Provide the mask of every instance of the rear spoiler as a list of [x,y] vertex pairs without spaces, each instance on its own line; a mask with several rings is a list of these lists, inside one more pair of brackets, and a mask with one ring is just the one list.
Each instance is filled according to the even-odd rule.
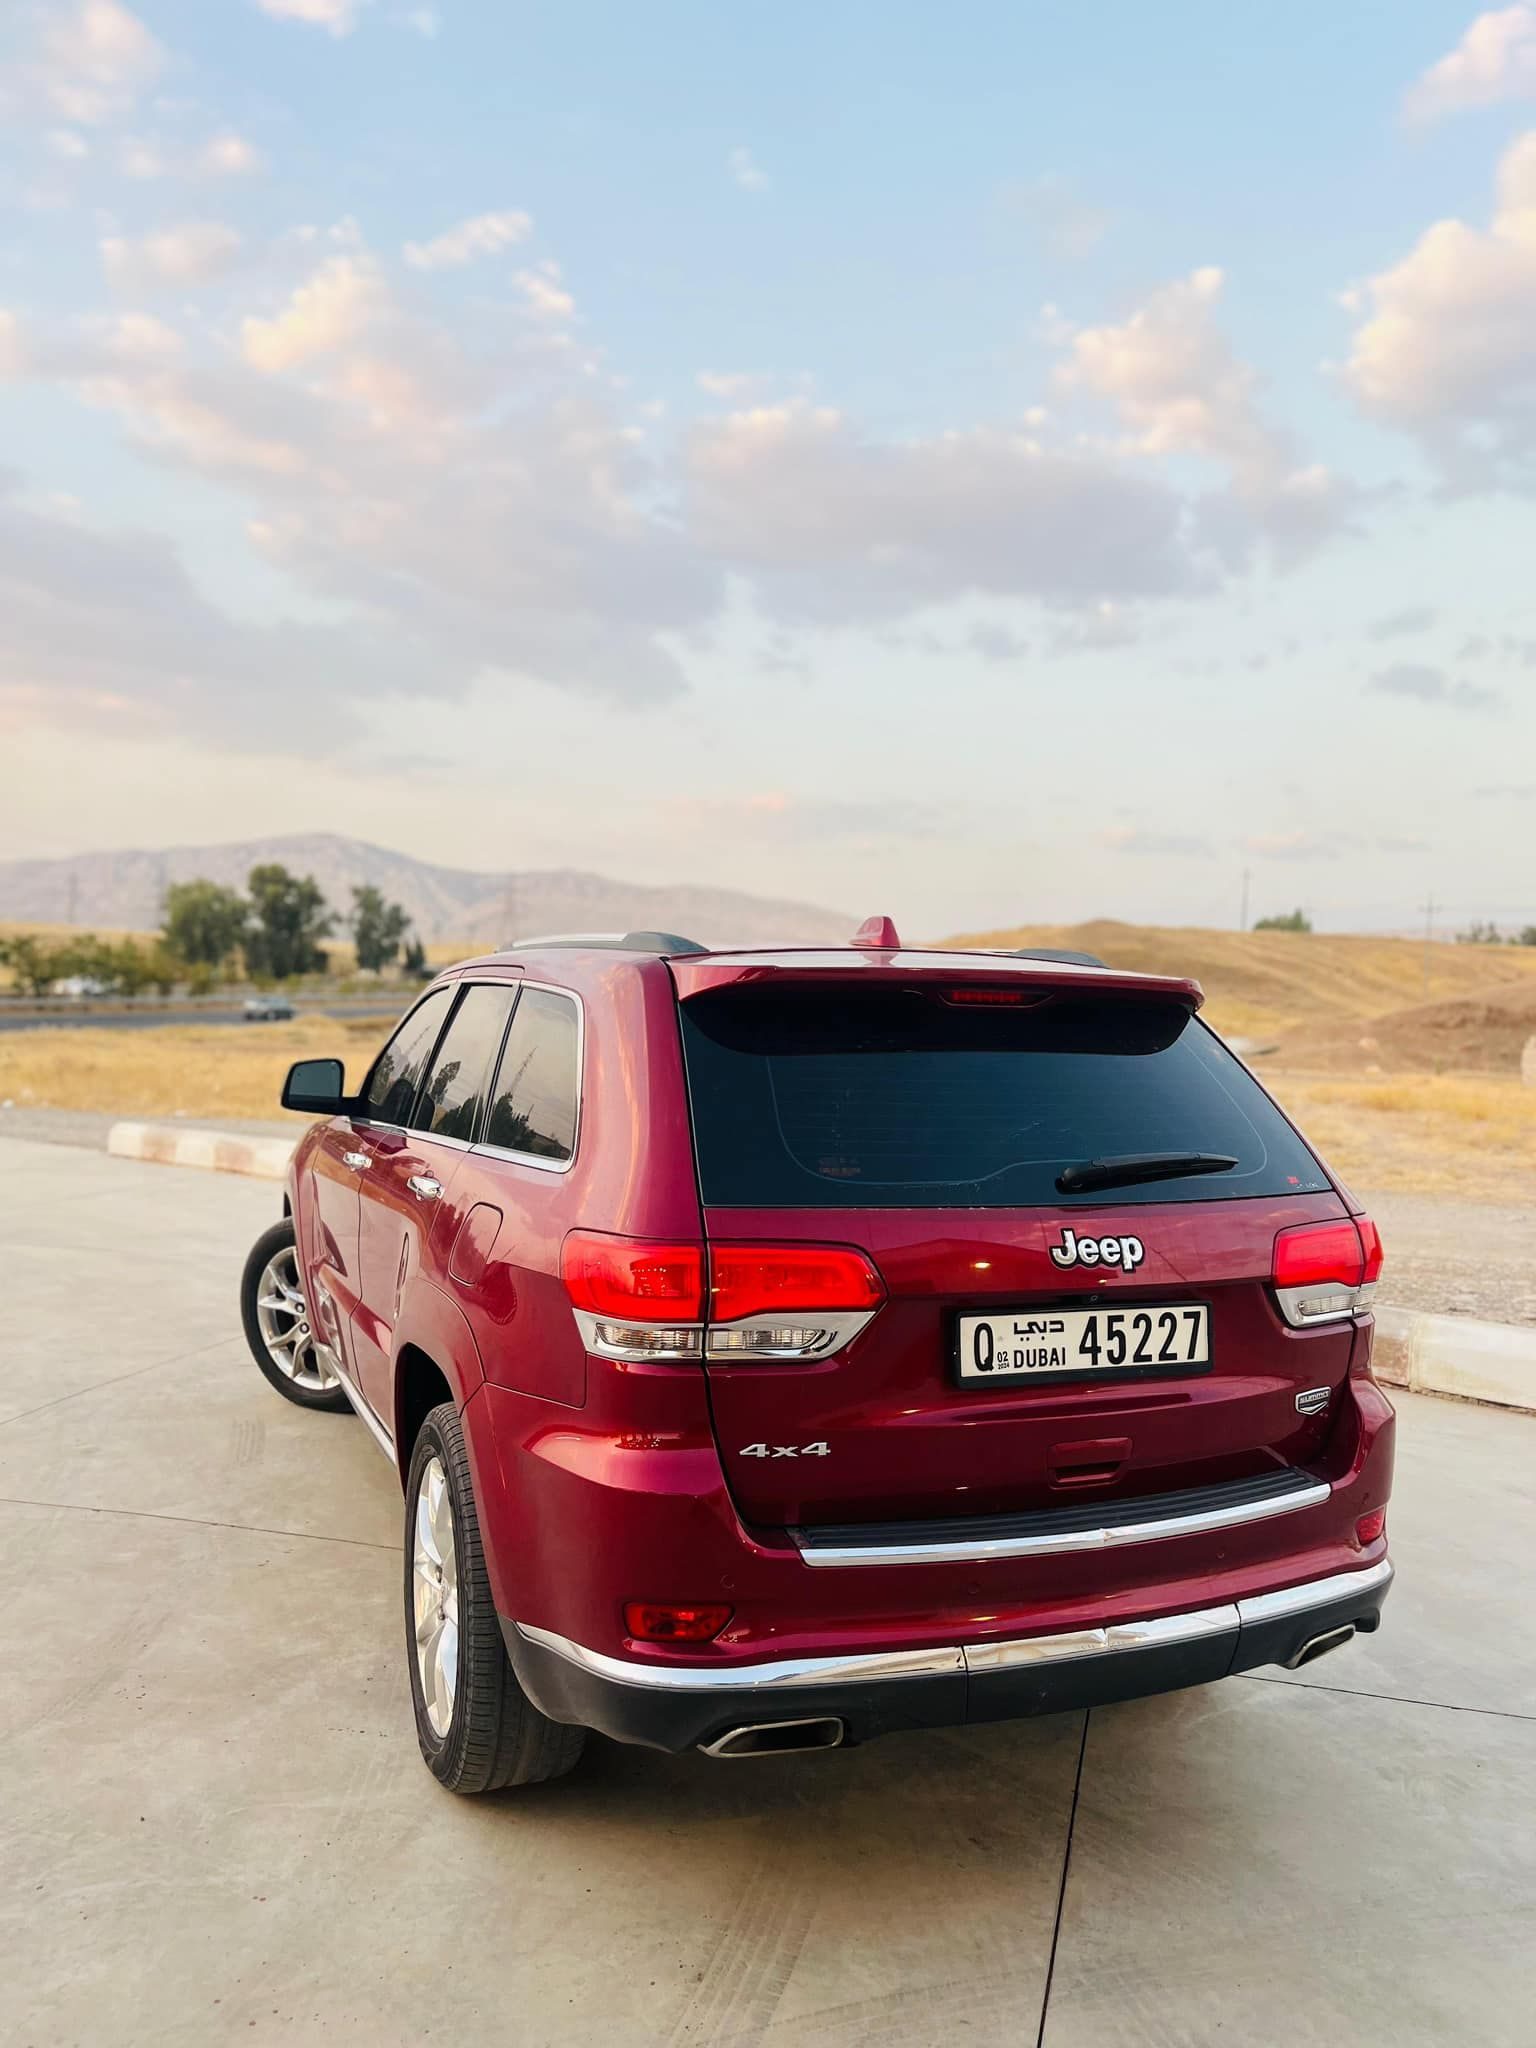
[[675,957],[667,962],[681,1001],[733,987],[816,986],[828,988],[987,988],[1020,987],[1080,996],[1123,998],[1175,1004],[1193,1013],[1203,1005],[1204,991],[1198,980],[1146,974],[1020,956],[830,951],[801,954]]

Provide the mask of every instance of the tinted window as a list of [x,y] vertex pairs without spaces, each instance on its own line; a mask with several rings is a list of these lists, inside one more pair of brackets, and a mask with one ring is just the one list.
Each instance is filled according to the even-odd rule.
[[[1318,1164],[1261,1090],[1209,1032],[1179,1007],[1135,1001],[1057,997],[1027,1008],[967,1009],[928,992],[786,991],[769,995],[731,989],[683,1005],[683,1034],[702,1191],[708,1203],[751,1206],[964,1207],[1219,1200],[1327,1187]],[[1069,1196],[1054,1185],[1063,1166],[1105,1156],[1166,1150],[1234,1155],[1238,1165],[1220,1174],[1156,1181]]]
[[377,1060],[365,1088],[363,1099],[365,1118],[384,1123],[404,1125],[408,1119],[422,1073],[449,1008],[453,991],[446,988],[432,992],[405,1020]]
[[577,1066],[577,1013],[572,1000],[543,990],[525,989],[520,996],[500,1065],[484,1142],[560,1162],[572,1156],[576,1124],[579,1080]]
[[512,987],[484,985],[467,987],[434,1057],[412,1119],[412,1127],[438,1136],[472,1140],[516,990]]

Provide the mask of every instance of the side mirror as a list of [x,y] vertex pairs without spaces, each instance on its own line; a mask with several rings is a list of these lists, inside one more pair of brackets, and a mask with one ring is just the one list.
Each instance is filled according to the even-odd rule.
[[281,1094],[281,1107],[316,1117],[330,1116],[344,1113],[350,1106],[344,1092],[344,1065],[338,1058],[303,1059],[290,1066]]

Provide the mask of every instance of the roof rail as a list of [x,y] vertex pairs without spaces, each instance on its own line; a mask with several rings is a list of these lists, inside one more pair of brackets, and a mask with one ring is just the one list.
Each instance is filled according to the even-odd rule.
[[506,953],[532,949],[584,949],[640,952],[664,957],[697,955],[707,952],[707,948],[698,942],[675,934],[649,930],[637,930],[625,933],[557,933],[517,939],[498,949]]
[[1028,947],[1011,949],[1012,956],[1049,962],[1103,968],[1108,965],[1101,957],[1084,951],[1044,947]]

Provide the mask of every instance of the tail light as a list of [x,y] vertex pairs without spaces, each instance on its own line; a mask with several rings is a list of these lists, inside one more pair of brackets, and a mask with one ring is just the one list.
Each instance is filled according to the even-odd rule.
[[1356,1542],[1362,1547],[1367,1547],[1384,1537],[1386,1525],[1386,1508],[1378,1508],[1358,1517],[1355,1527]]
[[716,1244],[708,1252],[708,1287],[704,1248],[691,1242],[652,1242],[578,1230],[567,1235],[562,1248],[562,1277],[587,1348],[596,1354],[630,1361],[695,1359],[705,1354],[714,1360],[786,1360],[823,1358],[842,1348],[861,1330],[884,1299],[884,1284],[867,1256],[854,1248],[814,1245]]
[[573,1231],[562,1242],[561,1276],[588,1349],[606,1356],[633,1360],[699,1357],[701,1350],[701,1322],[704,1294],[704,1254],[698,1243],[641,1241],[598,1232]]
[[634,1601],[624,1604],[625,1631],[633,1640],[660,1643],[709,1641],[719,1634],[732,1617],[733,1609],[725,1603],[706,1603],[694,1605]]
[[1366,1217],[1292,1227],[1282,1231],[1275,1238],[1272,1275],[1278,1303],[1287,1322],[1296,1327],[1345,1319],[1370,1306],[1383,1258],[1380,1236],[1373,1222]]

